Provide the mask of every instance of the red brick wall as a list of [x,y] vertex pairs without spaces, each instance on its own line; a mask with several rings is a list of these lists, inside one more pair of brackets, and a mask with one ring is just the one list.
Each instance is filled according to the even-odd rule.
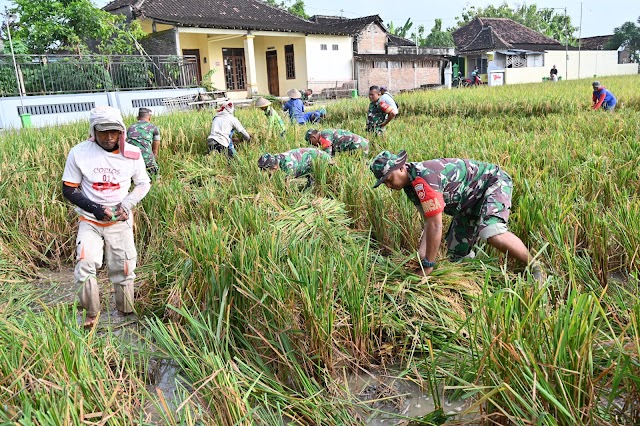
[[386,85],[391,93],[397,93],[401,90],[412,89],[424,84],[441,84],[440,71],[438,67],[420,68],[374,68],[363,66],[363,62],[356,62],[356,74],[358,81],[359,94],[364,95],[368,94],[368,88],[373,85]]
[[386,53],[386,48],[387,36],[385,31],[376,23],[371,23],[364,29],[361,32],[358,36],[357,53],[364,54],[382,54]]

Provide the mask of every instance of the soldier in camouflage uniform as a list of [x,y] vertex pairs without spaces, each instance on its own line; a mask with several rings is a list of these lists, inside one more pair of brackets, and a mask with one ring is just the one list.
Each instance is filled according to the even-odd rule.
[[396,155],[384,150],[371,163],[370,168],[377,180],[374,188],[384,183],[388,188],[396,190],[402,189],[424,217],[424,229],[418,250],[426,275],[433,270],[442,235],[442,212],[453,217],[446,238],[449,258],[456,260],[471,255],[473,247],[479,238],[492,246],[527,265],[531,265],[531,271],[536,279],[543,280],[543,271],[538,263],[533,262],[533,258],[520,238],[508,231],[507,225],[510,212],[513,185],[510,176],[497,165],[468,159],[448,158],[435,159],[422,162],[406,162],[407,154],[403,151]]
[[369,141],[363,137],[346,130],[338,129],[325,129],[321,131],[314,129],[309,129],[305,136],[305,140],[314,146],[318,147],[332,156],[339,152],[362,149],[364,155],[368,155],[369,149]]
[[127,129],[127,142],[140,148],[149,176],[153,177],[158,174],[159,168],[157,159],[161,137],[158,127],[151,123],[152,110],[148,108],[139,108],[137,119],[139,120]]
[[397,109],[383,100],[381,98],[380,90],[378,86],[371,86],[369,93],[370,104],[368,110],[366,131],[382,135],[385,130],[386,126],[397,114]]
[[307,187],[313,184],[313,179],[311,175],[314,160],[321,160],[329,162],[331,164],[332,160],[330,155],[315,148],[298,148],[279,154],[274,154],[266,153],[261,156],[258,161],[258,167],[264,170],[275,170],[280,169],[293,178],[306,177],[308,181]]

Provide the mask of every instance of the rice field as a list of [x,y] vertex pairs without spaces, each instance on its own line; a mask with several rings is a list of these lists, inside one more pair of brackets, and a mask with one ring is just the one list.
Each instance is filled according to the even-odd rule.
[[[509,226],[542,261],[549,277],[542,287],[489,246],[478,246],[476,259],[457,264],[441,260],[432,275],[424,279],[413,272],[418,264],[415,250],[421,228],[420,217],[403,193],[371,188],[375,180],[360,155],[339,155],[335,165],[314,170],[315,186],[302,191],[303,183],[258,171],[258,156],[304,146],[305,126],[290,128],[283,140],[268,134],[261,110],[236,110],[236,115],[252,135],[252,142],[238,145],[239,159],[229,162],[222,155],[204,155],[212,112],[175,113],[153,119],[164,135],[160,150],[161,178],[136,210],[136,243],[139,251],[135,326],[113,327],[106,322],[90,332],[82,329],[75,299],[50,304],[37,282],[45,271],[69,271],[73,264],[76,218],[71,205],[62,198],[60,181],[68,149],[87,137],[88,123],[0,134],[0,363],[0,423],[23,425],[130,424],[203,425],[349,425],[382,424],[640,425],[640,126],[640,76],[599,78],[619,99],[615,114],[590,111],[590,80],[396,95],[402,114],[389,125],[385,138],[371,137],[371,152],[407,150],[410,162],[442,157],[465,157],[499,164],[513,177],[515,198]],[[403,387],[386,384],[358,393],[349,387],[349,376],[370,372],[413,383],[433,399],[434,411],[417,417],[402,408]],[[324,127],[338,127],[364,134],[367,98],[330,103]],[[169,392],[158,386],[156,370],[161,362],[170,362],[175,375]],[[450,413],[448,403],[463,400],[462,411]]]

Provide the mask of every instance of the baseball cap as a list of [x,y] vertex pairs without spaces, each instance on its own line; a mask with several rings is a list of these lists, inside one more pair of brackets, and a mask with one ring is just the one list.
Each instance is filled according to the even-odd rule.
[[277,158],[276,156],[269,153],[264,153],[258,160],[258,167],[262,169],[269,169],[274,168],[277,163]]
[[105,123],[95,124],[94,128],[95,128],[96,131],[104,131],[115,130],[119,131],[124,132],[125,130],[121,124],[116,122],[109,122]]
[[601,83],[598,81],[594,81],[592,84],[593,87],[596,88],[601,86]]
[[378,180],[377,181],[373,188],[375,188],[384,183],[390,173],[403,167],[407,159],[407,154],[405,150],[400,151],[397,155],[385,150],[383,151],[375,157],[370,165],[370,169]]
[[305,135],[305,139],[308,143],[310,140],[310,136],[317,131],[316,129],[312,128],[308,130],[307,131]]
[[388,90],[387,86],[380,86],[380,90],[383,91],[388,91]]

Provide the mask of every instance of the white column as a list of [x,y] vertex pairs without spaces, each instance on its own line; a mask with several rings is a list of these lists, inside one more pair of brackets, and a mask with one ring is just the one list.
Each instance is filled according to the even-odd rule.
[[452,65],[451,61],[449,61],[446,66],[444,72],[444,84],[446,88],[451,89],[452,81]]
[[251,99],[253,95],[258,93],[258,86],[256,76],[256,64],[254,46],[254,35],[248,34],[243,38],[244,44],[244,48],[246,71],[246,79],[247,97]]

